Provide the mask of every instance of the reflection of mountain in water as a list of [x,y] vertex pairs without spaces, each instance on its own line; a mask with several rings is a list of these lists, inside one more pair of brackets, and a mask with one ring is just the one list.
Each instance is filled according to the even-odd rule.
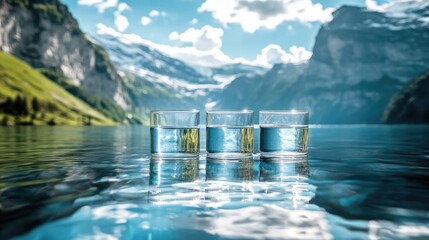
[[206,181],[215,181],[238,182],[244,182],[253,180],[253,166],[254,162],[252,156],[247,158],[237,159],[221,159],[207,158],[206,167]]
[[[196,163],[188,164],[182,159],[151,167],[149,158],[143,154],[149,152],[147,128],[62,128],[54,133],[52,128],[0,128],[1,183],[9,185],[0,189],[0,203],[6,208],[0,209],[1,239],[10,239],[18,233],[30,230],[22,239],[57,238],[59,228],[63,237],[68,239],[98,237],[143,239],[151,237],[158,239],[195,237],[199,239],[241,238],[263,238],[324,239],[351,237],[359,239],[374,238],[415,238],[427,239],[428,233],[427,155],[428,143],[427,139],[429,128],[424,126],[346,126],[312,128],[310,136],[311,145],[309,159],[264,159],[254,156],[251,174],[250,165],[214,160],[223,164],[209,164],[203,155]],[[160,177],[159,185],[149,185],[149,175]],[[206,181],[206,171],[215,173],[213,178]],[[197,170],[200,177],[195,178]]]
[[[130,161],[134,155],[141,154],[143,145],[141,134],[135,134],[136,129],[128,128],[64,128],[3,128],[0,137],[0,143],[8,143],[8,145],[0,145],[2,171],[0,171],[0,224],[2,228],[0,232],[0,238],[7,239],[13,236],[27,231],[36,225],[55,219],[66,217],[83,206],[97,202],[107,201],[116,198],[115,190],[127,184],[146,185],[148,181],[135,171],[147,172],[148,165],[143,164],[136,159]],[[126,198],[127,194],[122,194],[120,198]],[[140,133],[142,128],[138,128]],[[143,197],[139,193],[139,198]]]
[[[152,189],[150,199],[152,203],[161,204],[166,210],[177,204],[190,207],[187,212],[180,215],[185,221],[168,221],[167,225],[174,225],[174,229],[188,229],[186,233],[206,239],[215,236],[223,238],[240,238],[259,239],[263,238],[324,239],[329,239],[333,236],[329,232],[327,215],[315,206],[308,205],[310,200],[314,195],[314,187],[307,183],[309,171],[307,157],[293,158],[265,158],[254,162],[253,158],[233,159],[217,159],[209,158],[200,166],[205,168],[205,182],[197,181],[193,178],[187,178],[188,174],[193,172],[185,166],[190,166],[188,158],[162,162],[158,161],[151,161],[151,178],[156,187]],[[161,221],[162,215],[154,214],[149,224]],[[154,235],[160,237],[167,233],[161,231],[152,231]],[[174,184],[172,185],[160,185],[160,180]],[[156,225],[151,227],[157,229]],[[196,208],[194,212],[191,208]]]
[[150,160],[150,174],[149,181],[150,185],[159,187],[169,185],[176,183],[185,182],[192,182],[198,180],[199,174],[199,161],[198,157],[180,158],[153,158],[153,156]]

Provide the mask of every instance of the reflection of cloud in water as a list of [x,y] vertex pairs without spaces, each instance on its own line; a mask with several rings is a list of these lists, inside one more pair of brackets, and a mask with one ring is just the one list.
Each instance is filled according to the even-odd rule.
[[352,235],[356,239],[405,239],[409,238],[428,239],[429,235],[429,229],[427,225],[409,222],[395,223],[388,221],[376,220],[370,221],[345,219],[328,213],[314,205],[312,210],[291,210],[275,204],[247,205],[236,205],[215,209],[209,208],[204,204],[189,206],[165,205],[159,206],[140,203],[112,203],[99,206],[85,206],[81,208],[70,217],[47,223],[43,225],[37,230],[20,237],[20,239],[58,239],[58,232],[61,231],[61,236],[66,239],[150,239],[212,239],[222,238],[233,239],[328,239],[338,238],[342,239]]
[[200,224],[201,229],[205,229],[208,233],[217,235],[228,238],[270,239],[331,239],[332,235],[329,232],[329,225],[326,219],[326,213],[317,211],[295,210],[288,210],[278,206],[265,204],[258,206],[250,206],[239,209],[216,210],[215,214],[215,218],[204,219]]

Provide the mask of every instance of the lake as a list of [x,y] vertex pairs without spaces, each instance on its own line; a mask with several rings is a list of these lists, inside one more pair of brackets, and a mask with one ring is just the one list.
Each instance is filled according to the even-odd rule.
[[[429,126],[311,126],[309,132],[309,156],[305,158],[285,159],[281,161],[270,159],[262,159],[256,154],[251,158],[230,162],[208,159],[202,153],[199,158],[165,161],[149,161],[149,127],[32,127],[0,128],[0,239],[220,239],[396,239],[429,239]],[[204,130],[202,131],[201,146],[205,146]],[[256,138],[255,147],[259,145]]]

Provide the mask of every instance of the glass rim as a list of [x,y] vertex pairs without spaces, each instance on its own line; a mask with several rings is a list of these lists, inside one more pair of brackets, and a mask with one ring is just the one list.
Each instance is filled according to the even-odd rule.
[[307,114],[308,116],[309,112],[308,111],[298,110],[263,110],[258,112],[261,114],[289,114],[287,115],[294,114]]
[[152,110],[150,111],[151,115],[153,113],[199,113],[200,111],[196,109],[191,109],[193,110]]
[[212,113],[219,114],[243,114],[254,113],[254,111],[252,110],[242,109],[244,110],[206,110],[206,113],[209,114],[209,113],[212,114]]

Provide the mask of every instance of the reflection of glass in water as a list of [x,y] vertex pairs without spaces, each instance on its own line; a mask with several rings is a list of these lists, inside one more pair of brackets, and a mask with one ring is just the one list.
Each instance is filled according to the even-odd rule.
[[308,169],[308,162],[306,156],[302,157],[292,156],[294,157],[271,158],[261,157],[260,164],[260,182],[264,182],[265,186],[265,194],[264,199],[268,200],[277,201],[280,199],[286,199],[282,203],[282,207],[297,209],[303,208],[305,209],[310,200],[314,197],[314,191],[312,185],[308,183],[309,170]]
[[199,153],[199,128],[185,128],[163,127],[151,127],[150,131],[151,135],[151,150],[152,154],[160,154],[158,155],[167,154],[189,154],[193,155]]
[[246,158],[234,159],[226,159],[212,158],[208,157],[206,165],[206,180],[229,181],[229,182],[252,181],[253,179],[253,159],[250,157]]
[[253,127],[207,127],[207,152],[212,153],[221,153],[225,154],[236,153],[252,154],[253,150]]
[[289,157],[275,158],[261,157],[260,162],[260,181],[265,182],[280,182],[293,180],[300,179],[307,179],[309,174],[308,163],[307,157]]
[[271,154],[280,154],[284,153],[291,154],[307,154],[308,136],[308,125],[300,126],[293,125],[291,126],[260,126],[260,149],[262,153]]
[[155,186],[166,185],[181,182],[191,182],[197,180],[199,175],[199,162],[198,157],[184,158],[154,158],[152,157],[150,161],[150,174],[149,181],[150,185],[157,185]]

